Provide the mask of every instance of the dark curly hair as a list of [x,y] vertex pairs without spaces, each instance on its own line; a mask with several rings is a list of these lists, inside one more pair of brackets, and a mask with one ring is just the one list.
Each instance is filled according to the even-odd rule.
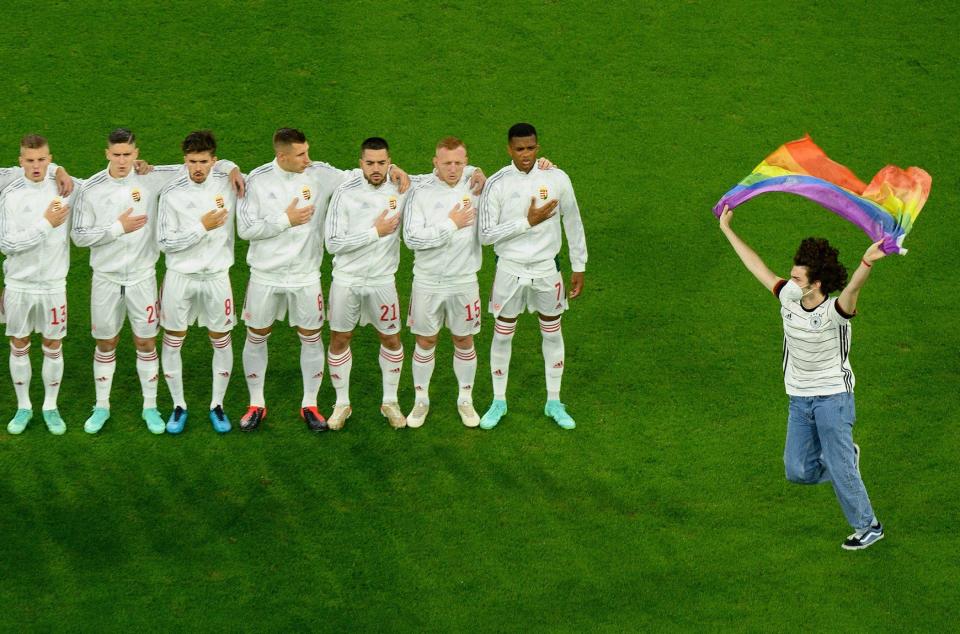
[[847,272],[843,264],[838,261],[839,251],[830,245],[827,239],[810,237],[802,241],[794,257],[794,265],[806,267],[809,282],[821,281],[821,291],[827,295],[834,291],[842,288],[847,282]]

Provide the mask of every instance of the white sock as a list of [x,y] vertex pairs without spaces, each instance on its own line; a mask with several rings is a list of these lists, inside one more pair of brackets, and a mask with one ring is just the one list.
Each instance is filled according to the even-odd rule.
[[165,333],[163,337],[162,354],[162,362],[164,374],[173,403],[174,407],[180,407],[186,410],[183,388],[181,349],[185,337],[178,337]]
[[209,338],[213,349],[212,369],[213,373],[212,394],[210,409],[214,409],[218,405],[222,406],[232,370],[233,360],[232,339],[229,332],[219,339]]
[[491,347],[490,364],[493,386],[494,400],[505,400],[512,349],[512,341],[516,327],[516,322],[507,322],[495,319],[495,329]]
[[110,396],[116,365],[116,353],[115,349],[107,352],[104,352],[95,347],[93,368],[95,383],[96,407],[106,409],[110,409]]
[[250,398],[250,406],[265,407],[264,387],[268,358],[268,340],[270,335],[258,335],[248,330],[244,347],[242,354],[243,366]]
[[429,404],[429,385],[435,366],[435,348],[423,349],[417,344],[415,348],[412,365],[412,371],[414,383],[415,395],[415,399],[417,403]]
[[559,400],[564,364],[564,343],[561,330],[561,319],[550,321],[540,320],[540,325],[542,337],[542,351],[544,360],[547,395],[547,400]]
[[312,335],[305,335],[298,332],[301,343],[301,350],[300,361],[303,385],[303,396],[301,406],[303,408],[317,405],[317,395],[323,379],[325,354],[320,331]]
[[159,377],[159,356],[155,348],[154,350],[145,352],[137,351],[136,368],[140,383],[143,397],[143,409],[152,409],[157,407],[157,396]]
[[472,403],[472,388],[475,380],[477,365],[477,357],[475,349],[472,345],[469,349],[461,349],[454,347],[453,369],[459,385],[458,403]]
[[401,377],[404,354],[402,347],[397,350],[389,350],[381,345],[379,358],[379,362],[382,374],[383,394],[382,403],[398,402],[397,392]]
[[352,367],[352,355],[349,347],[338,355],[329,351],[327,361],[330,373],[331,382],[335,389],[336,393],[336,405],[350,405],[349,388],[350,374]]
[[18,409],[32,409],[32,406],[29,394],[29,390],[32,374],[32,368],[29,357],[30,344],[28,342],[24,348],[18,348],[11,342],[11,352],[9,360],[9,368],[11,377],[13,382],[18,403]]
[[42,410],[52,410],[57,409],[57,400],[64,371],[64,365],[62,349],[62,345],[56,349],[42,346],[43,355],[42,374],[45,395]]

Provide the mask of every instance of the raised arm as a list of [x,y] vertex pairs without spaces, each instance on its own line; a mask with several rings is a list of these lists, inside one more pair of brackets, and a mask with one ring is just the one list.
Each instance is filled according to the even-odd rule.
[[721,230],[724,234],[745,266],[768,290],[772,290],[780,278],[770,270],[756,253],[732,230],[731,223],[733,212],[725,206],[719,220]]
[[843,312],[849,315],[855,314],[857,301],[860,291],[868,278],[873,264],[886,255],[881,246],[883,242],[882,240],[873,244],[868,248],[846,287],[842,291],[837,301],[840,308]]

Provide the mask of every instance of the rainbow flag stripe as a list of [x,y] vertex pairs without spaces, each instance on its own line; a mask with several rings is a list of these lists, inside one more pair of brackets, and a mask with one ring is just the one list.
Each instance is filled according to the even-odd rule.
[[718,218],[724,207],[734,208],[756,196],[770,192],[785,192],[808,198],[859,227],[874,241],[883,240],[883,250],[887,253],[905,254],[904,239],[910,231],[929,195],[932,179],[926,171],[916,167],[910,167],[904,170],[890,164],[880,170],[868,184],[863,183],[851,170],[831,160],[813,141],[808,134],[804,138],[784,144],[765,159],[744,179],[725,194],[712,209]]

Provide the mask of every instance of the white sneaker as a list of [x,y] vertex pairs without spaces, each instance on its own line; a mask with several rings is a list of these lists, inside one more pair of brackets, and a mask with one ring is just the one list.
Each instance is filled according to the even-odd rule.
[[382,415],[388,419],[390,425],[395,429],[399,429],[406,426],[406,419],[401,410],[397,402],[391,402],[387,403],[382,403],[380,410]]
[[462,421],[465,426],[470,428],[474,428],[478,426],[480,422],[480,417],[474,408],[472,402],[463,402],[458,404],[458,411]]
[[422,426],[429,411],[429,404],[422,402],[416,402],[413,409],[406,419],[406,426],[413,428],[418,428]]
[[350,405],[336,404],[334,407],[332,412],[327,420],[327,425],[330,430],[340,430],[344,427],[345,421],[352,415],[352,409]]

